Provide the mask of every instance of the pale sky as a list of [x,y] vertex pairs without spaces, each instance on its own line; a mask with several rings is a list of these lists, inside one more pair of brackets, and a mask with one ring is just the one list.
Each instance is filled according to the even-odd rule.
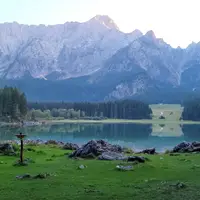
[[86,21],[98,14],[107,15],[111,17],[123,32],[130,32],[135,29],[139,29],[144,33],[149,30],[153,30],[157,37],[163,38],[168,43],[175,47],[180,46],[185,47],[193,41],[196,42],[200,41],[200,0],[0,0],[0,23],[7,22],[11,22],[15,21],[24,24],[57,24],[64,23],[67,21],[79,21],[81,22]]

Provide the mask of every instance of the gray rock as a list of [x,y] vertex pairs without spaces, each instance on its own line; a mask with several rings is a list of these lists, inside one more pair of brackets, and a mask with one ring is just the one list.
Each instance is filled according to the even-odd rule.
[[135,162],[144,163],[146,159],[144,157],[138,156],[129,156],[127,159],[128,162]]
[[177,189],[182,189],[186,187],[186,184],[182,183],[183,182],[179,182],[177,183],[169,185],[172,186],[176,188]]
[[80,169],[85,169],[87,167],[85,165],[81,165],[77,168]]
[[194,147],[190,150],[193,152],[199,153],[198,152],[200,153],[200,147]]
[[156,149],[154,148],[150,148],[152,149],[146,149],[140,152],[141,153],[148,154],[152,154],[150,155],[156,154]]
[[97,158],[100,160],[127,160],[127,158],[124,154],[120,153],[112,152],[105,152]]
[[69,157],[78,157],[87,158],[91,158],[91,155],[95,157],[99,156],[100,155],[105,152],[113,152],[120,153],[122,152],[122,148],[120,146],[116,145],[112,145],[108,143],[103,140],[91,140],[86,144],[79,148],[71,154],[70,153]]
[[0,154],[7,155],[16,155],[14,150],[12,144],[6,143],[4,144],[0,144]]
[[200,147],[200,142],[194,141],[196,142],[192,142],[192,146],[195,147]]
[[174,147],[173,151],[171,152],[176,153],[176,152],[180,153],[189,153],[196,152],[200,152],[200,142],[194,142],[190,143],[186,142],[183,142]]
[[17,179],[30,179],[31,177],[31,175],[29,174],[26,174],[22,175],[16,176]]
[[63,149],[68,150],[76,150],[80,147],[76,144],[70,143],[65,143],[63,147]]
[[124,171],[129,171],[133,170],[133,166],[127,166],[117,165],[116,168],[117,170]]
[[45,179],[51,175],[48,173],[41,173],[39,174],[38,174],[32,177],[35,179]]
[[173,152],[185,152],[189,149],[187,148],[190,148],[191,144],[187,142],[183,142],[179,144],[174,147]]

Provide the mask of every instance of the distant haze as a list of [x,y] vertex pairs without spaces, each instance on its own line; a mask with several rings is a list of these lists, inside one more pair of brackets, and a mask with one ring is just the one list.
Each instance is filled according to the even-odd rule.
[[154,30],[156,36],[162,38],[174,47],[180,46],[185,47],[193,41],[196,42],[200,41],[200,28],[199,24],[200,14],[199,10],[200,4],[200,0],[0,0],[0,23],[17,21],[16,22],[24,24],[57,24],[64,23],[67,21],[78,21],[82,22],[88,20],[97,14],[102,14],[109,15],[115,22],[123,32],[130,32],[136,29],[138,29],[145,33],[149,30]]

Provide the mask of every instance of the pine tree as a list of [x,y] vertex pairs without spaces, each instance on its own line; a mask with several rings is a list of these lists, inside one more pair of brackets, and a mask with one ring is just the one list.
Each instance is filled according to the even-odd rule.
[[19,109],[22,117],[24,117],[27,113],[27,102],[26,97],[24,93],[22,93],[19,98]]

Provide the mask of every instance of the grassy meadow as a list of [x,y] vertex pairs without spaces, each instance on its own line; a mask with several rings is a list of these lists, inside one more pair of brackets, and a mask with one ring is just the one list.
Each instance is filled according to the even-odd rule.
[[[69,151],[60,149],[56,147],[44,146],[30,146],[29,151],[25,151],[25,158],[30,158],[35,162],[23,167],[12,166],[17,159],[17,157],[0,156],[0,175],[1,179],[0,184],[1,200],[28,200],[26,199],[35,200],[77,200],[90,200],[94,199],[105,200],[109,199],[118,200],[133,200],[166,200],[170,199],[177,200],[187,199],[196,200],[200,200],[200,156],[197,154],[185,154],[176,156],[164,155],[157,155],[147,156],[150,160],[143,164],[134,165],[133,171],[120,171],[116,170],[116,165],[121,164],[127,165],[127,162],[115,161],[108,161],[71,159],[66,155]],[[17,180],[16,176],[25,174],[27,173],[34,175],[41,173],[49,173],[52,175],[44,179],[33,179]],[[81,170],[77,168],[82,164],[88,167]]]
[[153,114],[152,120],[159,120],[159,118],[161,114],[162,112],[164,117],[165,117],[164,121],[179,121],[183,110],[183,106],[182,108],[181,105],[177,104],[153,104],[149,107],[151,107]]

